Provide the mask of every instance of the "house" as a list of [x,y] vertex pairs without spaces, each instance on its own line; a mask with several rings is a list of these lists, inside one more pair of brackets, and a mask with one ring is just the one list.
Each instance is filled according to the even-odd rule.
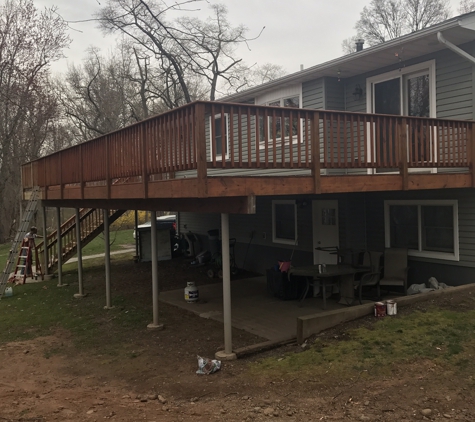
[[[205,248],[208,230],[221,229],[225,268],[229,238],[236,238],[235,251],[237,266],[262,273],[281,259],[292,259],[295,265],[328,262],[335,257],[316,248],[331,246],[356,250],[382,250],[386,247],[408,247],[411,267],[410,281],[425,282],[431,276],[450,285],[472,282],[475,275],[475,170],[474,93],[475,61],[475,12],[444,21],[431,27],[295,73],[215,102],[195,102],[115,132],[41,158],[23,166],[23,186],[25,193],[39,185],[43,206],[117,210],[132,209],[177,211],[180,232],[190,231],[202,238]],[[225,331],[225,352],[231,354],[229,272],[224,271]]]
[[[274,107],[332,111],[319,113],[320,186],[310,193],[300,184],[293,190],[276,184],[274,191],[260,195],[256,189],[256,213],[252,215],[230,215],[230,236],[237,238],[237,264],[262,273],[279,259],[292,259],[296,265],[330,261],[336,257],[324,256],[315,247],[338,246],[342,249],[365,250],[382,250],[386,247],[409,247],[411,282],[426,282],[431,275],[450,285],[472,282],[475,276],[474,208],[473,181],[469,180],[473,169],[472,121],[474,117],[475,17],[473,13],[454,18],[432,27],[310,68],[223,99],[221,101],[268,106],[261,118],[269,124],[259,130],[261,161],[269,161],[255,169],[226,169],[222,175],[295,176],[311,175],[311,170],[301,162],[308,158],[305,151],[306,117],[282,113]],[[205,235],[207,229],[219,226],[219,215],[181,212],[180,217],[181,230]],[[215,121],[218,160],[223,149],[219,144],[226,130],[224,146],[229,161],[230,142],[234,142],[229,113],[217,112]],[[294,153],[294,169],[284,169],[278,166],[283,146],[288,154]]]

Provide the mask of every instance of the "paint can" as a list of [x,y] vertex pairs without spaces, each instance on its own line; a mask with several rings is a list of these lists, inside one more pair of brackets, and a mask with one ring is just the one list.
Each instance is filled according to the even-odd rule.
[[5,297],[9,297],[13,295],[13,291],[12,287],[6,287],[4,291],[4,292],[3,296]]
[[376,302],[374,305],[374,315],[377,317],[384,317],[386,314],[386,307],[385,303],[381,302]]
[[199,291],[195,284],[195,282],[187,282],[187,285],[184,290],[185,297],[185,301],[189,302],[187,303],[192,303],[198,301],[199,297]]
[[390,300],[386,301],[386,314],[390,316],[393,316],[397,314],[397,303],[393,300]]

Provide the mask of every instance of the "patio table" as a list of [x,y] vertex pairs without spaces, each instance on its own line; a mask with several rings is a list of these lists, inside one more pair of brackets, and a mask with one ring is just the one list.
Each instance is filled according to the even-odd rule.
[[370,268],[362,267],[356,267],[346,264],[327,264],[324,272],[319,272],[319,265],[315,265],[291,268],[288,273],[289,279],[292,275],[305,277],[307,281],[306,289],[300,300],[301,303],[306,296],[313,280],[318,279],[320,282],[322,287],[323,309],[326,309],[326,286],[335,284],[338,285],[340,292],[340,297],[339,304],[352,305],[354,302],[354,276],[358,273],[370,271]]

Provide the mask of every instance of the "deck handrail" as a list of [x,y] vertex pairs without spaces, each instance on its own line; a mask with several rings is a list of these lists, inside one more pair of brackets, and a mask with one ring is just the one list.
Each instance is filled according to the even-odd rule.
[[315,174],[322,169],[390,169],[459,167],[472,169],[472,121],[373,114],[343,111],[290,108],[242,104],[197,101],[124,128],[38,159],[22,166],[22,182],[25,189],[35,185],[46,188],[77,184],[82,188],[88,183],[102,183],[110,187],[114,180],[125,178],[142,181],[146,193],[146,186],[151,177],[173,179],[176,175],[191,172],[188,177],[195,177],[204,183],[210,169],[222,170],[221,175],[226,176],[226,169],[310,169]]

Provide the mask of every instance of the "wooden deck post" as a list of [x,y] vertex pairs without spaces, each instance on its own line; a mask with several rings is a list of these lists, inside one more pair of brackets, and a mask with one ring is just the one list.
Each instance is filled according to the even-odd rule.
[[312,168],[312,174],[314,185],[314,193],[321,193],[321,187],[320,164],[320,114],[318,111],[313,113],[313,117],[311,123],[311,146]]
[[194,131],[194,139],[196,151],[197,170],[198,194],[201,197],[207,197],[207,168],[206,145],[205,115],[205,103],[197,103],[195,106]]
[[83,149],[82,144],[79,144],[79,156],[80,176],[80,198],[83,199],[84,199],[84,183],[83,164]]
[[405,118],[401,118],[398,127],[398,133],[399,149],[398,147],[399,155],[399,165],[400,173],[402,180],[402,190],[408,190],[408,161],[407,138],[407,122]]
[[143,198],[146,199],[148,198],[148,183],[147,160],[147,138],[146,123],[143,123],[141,127],[141,137],[142,159],[142,176],[143,194]]

